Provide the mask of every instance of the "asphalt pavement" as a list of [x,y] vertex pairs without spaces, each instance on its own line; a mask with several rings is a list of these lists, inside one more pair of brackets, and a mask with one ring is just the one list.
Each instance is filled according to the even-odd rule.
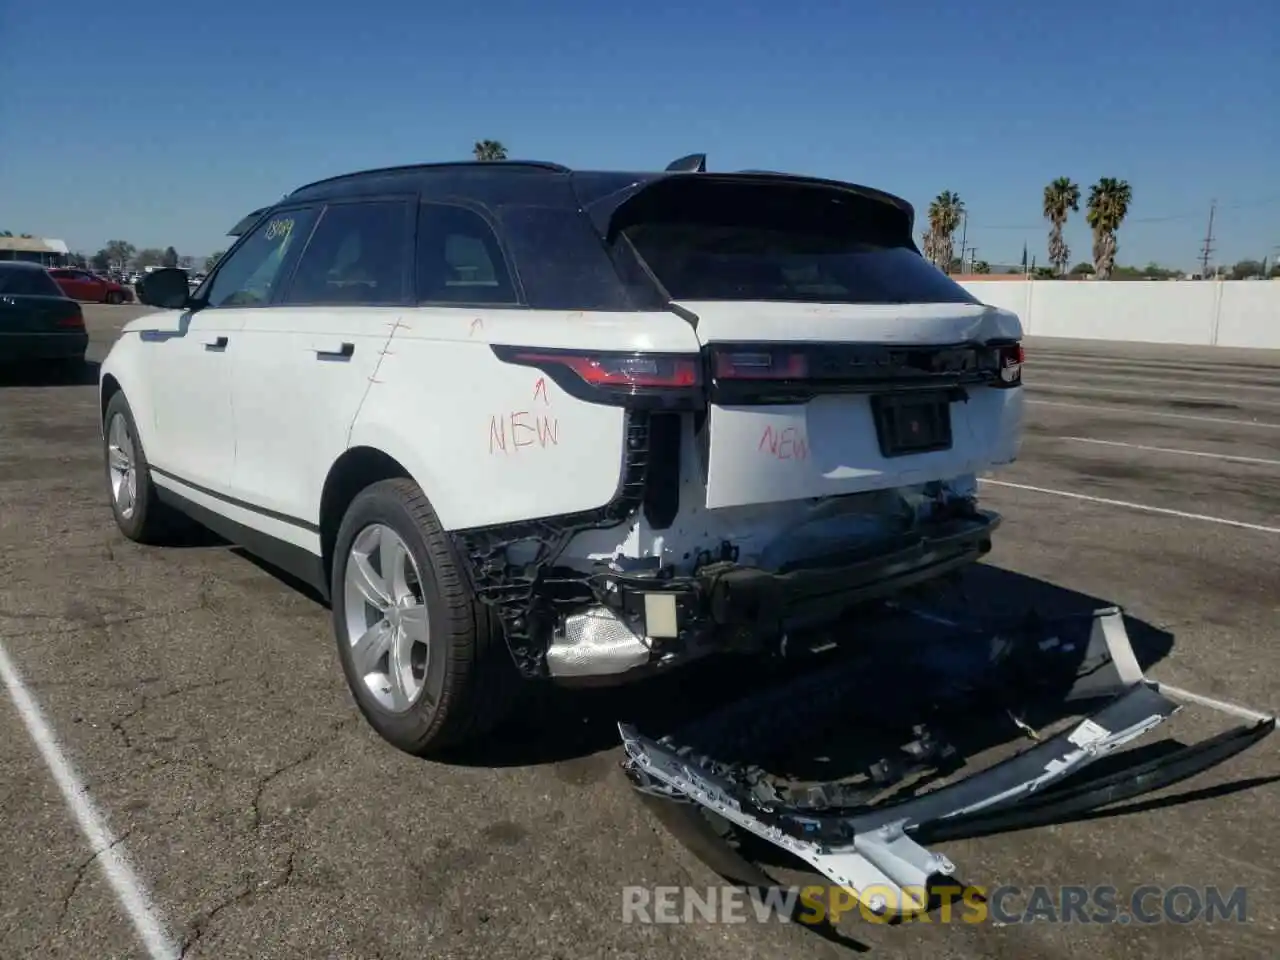
[[[713,885],[717,879],[640,805],[619,769],[612,723],[620,709],[644,709],[648,694],[571,694],[537,701],[487,754],[448,765],[411,759],[383,744],[361,721],[344,686],[323,606],[223,543],[150,550],[122,539],[107,508],[94,386],[17,378],[0,381],[0,649],[29,699],[0,696],[0,958],[147,958],[138,910],[122,903],[119,870],[129,868],[142,905],[188,957],[212,958],[738,958],[817,957],[1064,958],[1275,957],[1280,941],[1277,739],[1153,799],[1076,822],[941,846],[973,884],[1246,887],[1249,922],[1148,925],[918,923],[892,928],[847,917],[837,937],[821,937],[800,924],[622,923],[624,886]],[[982,484],[985,501],[1006,516],[994,550],[973,576],[978,591],[1007,605],[1035,595],[1077,610],[1116,603],[1163,644],[1152,677],[1270,711],[1280,700],[1280,353],[1028,340],[1029,427],[1020,460]],[[86,307],[96,360],[140,307]],[[692,709],[707,692],[705,672],[661,691]],[[84,824],[106,826],[116,846],[94,857]],[[1180,736],[1201,736],[1213,729],[1209,719],[1178,717]],[[66,775],[85,787],[68,804]],[[29,734],[37,710],[49,737]]]

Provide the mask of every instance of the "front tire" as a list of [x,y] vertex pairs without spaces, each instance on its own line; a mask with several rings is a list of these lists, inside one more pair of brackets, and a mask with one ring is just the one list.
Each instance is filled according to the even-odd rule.
[[120,292],[114,291],[110,291],[105,294],[104,302],[111,305],[120,305],[123,301],[123,296]]
[[107,404],[103,429],[106,475],[112,510],[118,527],[125,537],[135,542],[146,544],[159,544],[165,542],[175,528],[175,514],[159,501],[132,412],[122,392],[116,392]]
[[496,622],[474,596],[428,500],[412,480],[394,479],[376,483],[358,494],[344,516],[334,546],[331,588],[333,624],[344,675],[363,716],[384,740],[406,753],[422,757],[478,739],[511,713],[522,684]]

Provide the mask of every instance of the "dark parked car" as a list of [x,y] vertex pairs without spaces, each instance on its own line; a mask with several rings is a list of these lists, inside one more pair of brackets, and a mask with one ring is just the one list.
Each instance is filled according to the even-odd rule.
[[0,262],[0,365],[26,361],[59,361],[83,363],[88,342],[81,304],[65,295],[46,270],[37,264],[18,262]]

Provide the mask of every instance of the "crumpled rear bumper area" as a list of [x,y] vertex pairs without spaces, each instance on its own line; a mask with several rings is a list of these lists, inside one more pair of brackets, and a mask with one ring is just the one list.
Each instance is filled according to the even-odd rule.
[[808,556],[770,570],[739,563],[732,552],[705,560],[692,576],[666,576],[662,570],[616,572],[594,578],[598,605],[568,616],[547,649],[546,661],[551,675],[572,682],[617,683],[638,674],[668,668],[711,653],[735,652],[756,654],[784,651],[793,636],[811,633],[831,624],[857,604],[889,597],[914,585],[960,570],[987,553],[1000,518],[996,513],[975,510],[925,523],[895,538],[857,545],[837,552]]
[[984,511],[968,517],[933,523],[894,541],[851,549],[839,554],[808,558],[772,572],[729,563],[709,566],[699,572],[699,584],[710,618],[720,626],[740,626],[764,621],[792,629],[832,619],[856,603],[887,596],[912,585],[937,577],[974,561],[990,550],[992,533],[1001,524],[999,515]]
[[[716,870],[736,882],[759,885],[761,873],[725,842],[725,831],[707,829],[713,821],[787,851],[848,892],[875,914],[892,916],[925,910],[930,885],[957,873],[956,865],[923,844],[1045,824],[1169,786],[1207,769],[1248,748],[1274,731],[1275,717],[1149,680],[1140,668],[1119,609],[1109,607],[1092,615],[999,628],[955,624],[922,613],[937,649],[916,643],[903,657],[919,657],[918,682],[904,688],[879,678],[874,662],[853,658],[737,702],[665,737],[643,732],[631,723],[620,723],[627,775],[658,816]],[[1008,704],[1009,712],[1032,695],[1052,694],[1086,712],[1054,734],[1045,736],[1016,720],[1035,744],[963,779],[950,776],[946,733],[915,723],[919,718],[964,715],[968,705]],[[850,781],[788,783],[743,760],[752,750],[769,749],[830,725],[844,712],[844,736],[855,741],[874,726],[915,724],[915,738],[899,752]],[[1120,749],[1157,728],[1188,704],[1238,719],[1241,724],[1193,745],[1157,752]],[[907,784],[923,772],[926,789]]]

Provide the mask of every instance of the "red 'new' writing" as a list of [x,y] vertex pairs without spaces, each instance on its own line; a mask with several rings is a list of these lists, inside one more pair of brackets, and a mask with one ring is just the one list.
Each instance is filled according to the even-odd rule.
[[809,453],[807,441],[794,427],[787,427],[777,431],[771,426],[766,426],[757,449],[765,452],[770,456],[780,460],[806,460]]
[[489,449],[490,454],[517,452],[522,448],[529,447],[545,448],[558,445],[559,422],[557,418],[545,416],[535,416],[526,411],[517,411],[504,416],[490,416]]

